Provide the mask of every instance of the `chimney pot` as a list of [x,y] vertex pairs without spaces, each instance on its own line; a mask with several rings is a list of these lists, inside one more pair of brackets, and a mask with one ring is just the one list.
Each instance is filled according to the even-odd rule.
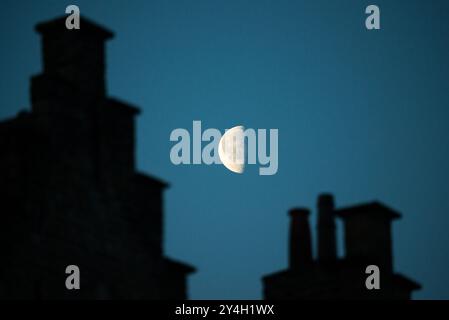
[[320,195],[318,199],[318,260],[321,262],[328,262],[336,260],[336,242],[335,225],[334,202],[333,195],[326,193]]
[[289,265],[290,269],[299,269],[302,267],[309,265],[312,261],[311,238],[308,218],[310,214],[309,210],[305,208],[294,208],[289,211],[289,216],[291,217],[290,226],[289,260]]

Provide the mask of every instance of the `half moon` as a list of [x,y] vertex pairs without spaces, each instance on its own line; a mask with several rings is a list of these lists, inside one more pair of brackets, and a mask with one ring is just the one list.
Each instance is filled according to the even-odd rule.
[[226,131],[220,140],[218,147],[218,151],[219,157],[224,166],[233,172],[241,174],[244,170],[245,166],[245,158],[244,135],[244,126],[236,126]]

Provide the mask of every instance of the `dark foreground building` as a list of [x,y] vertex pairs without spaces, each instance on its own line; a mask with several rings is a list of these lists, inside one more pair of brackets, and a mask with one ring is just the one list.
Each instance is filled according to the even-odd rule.
[[[413,281],[399,274],[395,273],[393,269],[391,235],[391,221],[400,218],[400,214],[378,202],[369,203],[352,207],[340,209],[335,209],[332,195],[323,194],[318,198],[318,218],[317,239],[318,257],[314,261],[312,257],[312,248],[308,209],[290,209],[289,266],[287,270],[268,275],[263,278],[264,294],[265,299],[410,299],[412,291],[420,289],[420,285]],[[369,264],[379,266],[380,274],[380,290],[368,290],[365,284],[366,279],[370,274],[365,274],[366,268]],[[346,256],[341,259],[337,258],[335,221],[337,217],[343,220],[344,228],[344,242]]]
[[[43,72],[31,79],[31,112],[20,113],[17,117],[0,123],[0,210],[2,217],[0,228],[0,298],[92,298],[143,299],[186,298],[186,277],[195,270],[188,265],[165,258],[163,251],[163,192],[167,185],[159,180],[136,171],[134,155],[135,116],[140,112],[137,108],[107,96],[105,88],[105,41],[113,37],[112,33],[86,20],[81,20],[81,30],[66,30],[64,18],[40,24],[36,28],[42,37],[43,57]],[[81,290],[67,290],[65,284],[66,277],[65,270],[68,265],[77,265],[80,269]]]

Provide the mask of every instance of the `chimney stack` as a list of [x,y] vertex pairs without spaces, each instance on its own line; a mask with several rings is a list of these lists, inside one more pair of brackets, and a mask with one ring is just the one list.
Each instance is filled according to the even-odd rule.
[[336,260],[336,239],[334,211],[334,200],[332,194],[321,194],[318,199],[318,205],[317,203],[318,211],[318,262],[331,262]]
[[391,224],[392,221],[401,217],[399,213],[392,209],[378,202],[373,202],[347,208],[339,209],[336,214],[343,219],[345,231],[345,243],[346,257],[350,259],[363,259],[372,264],[378,265],[387,274],[393,270],[392,253],[392,247]]
[[308,219],[310,212],[308,209],[302,208],[294,208],[289,211],[290,219],[290,230],[289,253],[289,268],[296,270],[302,267],[309,265],[312,261],[311,238],[309,223]]
[[81,18],[79,30],[75,29],[68,30],[65,25],[66,16],[36,25],[37,32],[41,35],[43,58],[43,73],[32,78],[31,96],[33,104],[58,98],[66,103],[81,95],[100,99],[104,98],[106,89],[105,80],[105,45],[107,40],[113,37],[113,33],[85,18]]

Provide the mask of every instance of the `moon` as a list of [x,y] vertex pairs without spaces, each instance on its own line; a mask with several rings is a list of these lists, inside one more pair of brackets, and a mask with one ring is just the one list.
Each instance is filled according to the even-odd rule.
[[236,126],[226,131],[219,141],[218,150],[219,157],[224,166],[231,171],[240,174],[244,172],[245,164],[244,130],[244,126]]

